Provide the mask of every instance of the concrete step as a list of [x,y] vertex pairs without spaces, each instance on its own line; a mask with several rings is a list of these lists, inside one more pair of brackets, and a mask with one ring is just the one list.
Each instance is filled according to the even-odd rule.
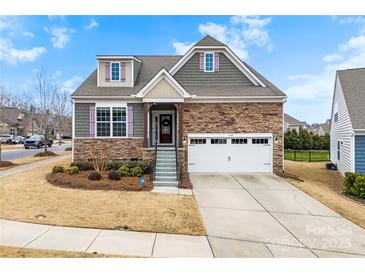
[[156,173],[159,172],[176,172],[176,167],[156,167]]
[[157,147],[157,151],[172,151],[170,150],[175,151],[175,147],[165,147],[159,146],[161,147]]
[[155,181],[177,181],[176,173],[175,175],[167,176],[155,176]]
[[153,181],[154,186],[159,186],[172,187],[176,187],[178,186],[178,182],[176,181]]
[[156,167],[157,166],[161,164],[162,165],[167,164],[171,164],[176,165],[176,161],[175,160],[165,159],[158,159],[156,163]]
[[158,177],[164,177],[168,176],[166,177],[172,176],[176,176],[176,171],[165,172],[167,171],[162,172],[156,171],[155,176]]

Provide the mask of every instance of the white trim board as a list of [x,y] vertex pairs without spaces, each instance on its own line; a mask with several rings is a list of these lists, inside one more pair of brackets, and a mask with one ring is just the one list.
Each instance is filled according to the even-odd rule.
[[273,138],[273,133],[188,133],[188,138],[196,138],[200,137],[205,138],[216,138],[214,137],[223,138],[230,138],[243,137],[250,138],[250,137],[254,138],[258,137]]

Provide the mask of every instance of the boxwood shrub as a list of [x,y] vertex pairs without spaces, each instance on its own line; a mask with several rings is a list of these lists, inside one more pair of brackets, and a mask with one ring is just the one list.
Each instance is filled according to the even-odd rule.
[[363,174],[358,173],[346,172],[345,175],[345,182],[346,192],[353,195],[365,199],[365,175]]
[[87,161],[78,161],[71,163],[70,167],[77,166],[80,171],[83,171],[94,170],[94,168],[91,162]]
[[52,174],[53,172],[54,174],[57,173],[64,173],[64,167],[60,165],[55,165],[52,170]]
[[79,172],[79,168],[76,166],[72,166],[67,169],[67,173],[70,175],[78,174]]

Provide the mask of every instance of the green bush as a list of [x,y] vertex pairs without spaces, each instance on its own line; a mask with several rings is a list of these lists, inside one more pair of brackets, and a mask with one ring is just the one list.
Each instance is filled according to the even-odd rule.
[[119,180],[121,179],[121,175],[118,171],[112,170],[108,173],[108,179],[113,180]]
[[346,172],[345,175],[345,182],[346,192],[353,195],[357,196],[361,198],[365,198],[365,175],[363,175],[359,173]]
[[79,172],[79,168],[76,166],[71,166],[73,167],[70,167],[67,169],[67,173],[70,175],[78,174]]
[[58,173],[64,173],[64,167],[59,165],[55,165],[52,170],[52,173],[55,173],[53,174]]
[[144,174],[143,173],[142,169],[138,166],[131,168],[130,171],[130,175],[134,177],[140,177]]
[[129,176],[130,169],[125,165],[121,166],[118,170],[119,174],[124,177]]
[[80,171],[83,171],[94,170],[94,168],[91,162],[87,161],[78,161],[71,163],[70,167],[77,166]]
[[124,163],[123,161],[110,161],[112,162],[108,162],[106,166],[106,170],[118,170],[122,165],[123,167]]
[[124,164],[130,169],[131,169],[138,166],[139,162],[137,161],[128,161]]
[[152,167],[150,162],[148,161],[141,161],[137,163],[139,164],[138,165],[142,170],[143,174],[150,174],[152,171]]
[[88,179],[93,181],[97,181],[101,179],[102,177],[100,173],[96,171],[91,171],[88,176]]

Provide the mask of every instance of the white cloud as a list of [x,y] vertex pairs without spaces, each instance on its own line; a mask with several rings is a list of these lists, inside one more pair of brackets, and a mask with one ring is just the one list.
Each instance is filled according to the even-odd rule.
[[4,30],[9,28],[9,24],[5,21],[4,20],[0,20],[0,31]]
[[74,91],[81,82],[82,81],[82,77],[80,76],[74,76],[69,79],[63,82],[61,86],[62,88],[70,93]]
[[361,16],[356,16],[358,17],[347,17],[339,20],[339,23],[342,24],[365,24],[365,18]]
[[57,48],[62,49],[71,41],[71,34],[75,32],[75,30],[73,29],[69,29],[65,27],[61,27],[57,28],[49,29],[47,27],[43,27],[46,32],[50,32],[52,35],[51,40],[53,47]]
[[175,50],[178,55],[182,55],[186,53],[194,44],[195,43],[185,42],[174,42],[172,43],[174,48],[175,48]]
[[337,54],[326,54],[328,55],[324,56],[322,60],[325,62],[330,62],[337,61],[343,59],[343,57],[341,55]]
[[33,38],[34,37],[34,33],[28,31],[24,31],[23,34],[24,37]]
[[90,18],[89,24],[85,25],[84,28],[85,30],[89,30],[99,26],[99,24],[93,17],[91,20]]
[[345,43],[340,45],[339,48],[341,50],[346,51],[352,49],[361,51],[365,51],[365,36],[363,35],[358,35],[360,36],[353,37],[349,39],[350,40]]
[[[254,45],[271,50],[272,48],[272,43],[267,30],[265,28],[271,21],[271,17],[262,18],[258,16],[232,16],[229,25],[217,24],[213,22],[209,22],[199,25],[198,31],[203,35],[209,35],[226,44],[242,59],[249,59],[248,48],[250,45]],[[173,45],[177,53],[182,54],[194,43],[175,41]]]
[[30,49],[18,49],[13,47],[11,40],[2,38],[0,38],[0,60],[3,60],[12,65],[17,65],[18,63],[29,62],[35,61],[39,56],[46,52],[46,49],[43,47],[34,47]]

